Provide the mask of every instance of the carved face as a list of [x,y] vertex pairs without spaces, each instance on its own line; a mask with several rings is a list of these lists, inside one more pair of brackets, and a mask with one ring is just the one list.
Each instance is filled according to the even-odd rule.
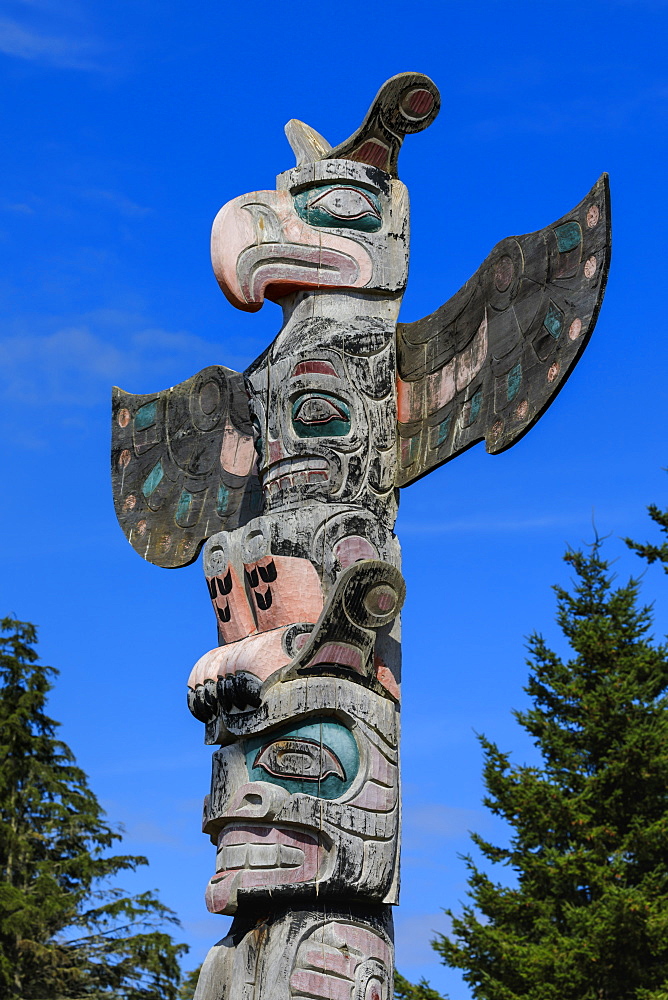
[[393,515],[394,451],[393,445],[396,425],[396,407],[392,381],[394,370],[394,332],[392,324],[374,318],[360,317],[343,325],[323,318],[304,321],[291,332],[289,342],[279,340],[264,364],[248,375],[258,437],[259,469],[267,510],[315,500],[339,503],[360,502],[384,519]]
[[405,185],[376,168],[345,160],[325,160],[299,167],[278,176],[277,190],[248,193],[225,204],[213,223],[211,250],[213,267],[220,286],[232,304],[247,311],[257,311],[267,297],[274,301],[303,288],[361,289],[396,292],[404,289],[407,276],[408,244],[408,199]]
[[[215,752],[211,796],[205,804],[204,828],[218,847],[216,871],[207,888],[207,905],[212,912],[234,913],[244,900],[281,895],[307,898],[315,894],[360,893],[364,898],[388,902],[396,901],[396,887],[398,818],[397,715],[393,702],[366,690],[361,709],[360,688],[351,682],[324,678],[280,682],[268,694],[261,712],[231,715],[226,720],[229,729],[237,731],[238,741]],[[332,704],[332,686],[336,687],[338,711],[324,713],[320,706]]]

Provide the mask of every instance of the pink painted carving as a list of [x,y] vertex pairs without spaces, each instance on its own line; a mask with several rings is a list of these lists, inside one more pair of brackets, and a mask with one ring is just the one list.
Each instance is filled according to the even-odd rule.
[[423,406],[422,383],[405,381],[397,375],[397,412],[399,421],[406,423],[422,417]]
[[598,205],[594,204],[590,206],[587,212],[586,221],[588,228],[594,228],[598,223],[600,215],[600,211]]
[[323,596],[319,576],[313,564],[307,559],[285,556],[267,556],[257,562],[245,565],[246,581],[257,580],[257,586],[252,587],[254,611],[259,631],[263,632],[282,626],[300,622],[316,623],[323,607]]
[[228,565],[227,571],[219,576],[207,579],[211,593],[215,587],[216,597],[211,599],[216,615],[221,636],[225,643],[233,643],[256,632],[257,628],[255,620],[245,589],[232,565]]
[[315,929],[299,947],[294,970],[290,978],[290,990],[293,997],[317,998],[322,1000],[389,1000],[392,963],[393,958],[391,949],[382,937],[367,927],[342,921],[332,921]]
[[239,197],[227,203],[216,216],[212,229],[211,250],[213,268],[221,288],[231,303],[241,309],[254,312],[261,307],[265,298],[278,299],[297,288],[316,288],[325,286],[343,288],[364,287],[371,279],[373,264],[370,255],[360,243],[326,232],[318,231],[304,223],[296,213],[290,193],[286,191],[261,191]]
[[388,667],[383,664],[380,660],[376,658],[375,667],[375,674],[377,679],[386,689],[396,701],[400,701],[400,689],[394,676]]
[[233,912],[236,907],[238,889],[262,886],[277,886],[302,883],[313,880],[317,875],[320,852],[316,838],[300,830],[250,824],[228,826],[221,831],[218,843],[218,864],[220,868],[210,881],[206,891],[206,905],[210,912],[217,913]]
[[468,386],[480,370],[487,356],[488,350],[487,325],[487,317],[486,313],[476,334],[468,348],[461,352],[457,359],[456,387],[458,392]]
[[220,457],[221,467],[231,474],[244,477],[250,474],[256,456],[252,437],[241,435],[237,429],[228,424],[224,431]]
[[584,267],[584,273],[586,278],[591,279],[595,275],[597,267],[597,261],[596,256],[592,255],[586,260]]
[[284,652],[281,640],[287,628],[283,627],[267,632],[257,633],[232,643],[217,647],[203,655],[194,666],[188,681],[188,686],[193,690],[207,680],[211,680],[241,671],[252,673],[262,681],[289,662],[291,658]]
[[357,535],[351,535],[345,537],[335,544],[333,552],[342,570],[361,559],[375,559],[379,558],[376,548],[364,537]]

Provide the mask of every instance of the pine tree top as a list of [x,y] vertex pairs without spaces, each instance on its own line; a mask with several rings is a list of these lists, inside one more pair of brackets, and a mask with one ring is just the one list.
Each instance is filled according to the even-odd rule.
[[38,663],[35,626],[8,618],[0,620],[0,921],[0,995],[19,1000],[55,1000],[87,996],[117,1000],[175,1000],[180,976],[178,958],[188,948],[175,944],[163,926],[178,923],[174,914],[150,891],[131,897],[110,882],[116,875],[148,863],[141,855],[110,855],[109,849],[122,835],[104,819],[104,812],[67,744],[57,738],[58,723],[46,714],[46,700],[58,671]]
[[[598,540],[588,552],[568,551],[565,558],[576,574],[571,588],[556,587],[556,619],[573,655],[564,660],[551,649],[540,634],[534,633],[528,641],[530,675],[526,689],[532,707],[514,715],[532,737],[542,759],[538,766],[517,765],[489,739],[482,737],[486,806],[510,825],[509,845],[497,847],[476,834],[473,839],[488,864],[482,867],[468,857],[470,903],[459,917],[452,914],[453,934],[434,943],[447,963],[463,969],[476,997],[495,1000],[647,1000],[668,983],[668,672],[668,647],[652,640],[652,609],[640,603],[637,579],[617,587]],[[489,863],[510,866],[517,883],[511,887],[495,881],[488,871]]]

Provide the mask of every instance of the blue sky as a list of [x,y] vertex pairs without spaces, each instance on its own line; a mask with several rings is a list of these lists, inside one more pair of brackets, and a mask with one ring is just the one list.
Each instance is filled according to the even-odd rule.
[[[293,116],[308,122],[335,144],[354,131],[383,80],[404,69],[429,73],[442,91],[443,108],[434,126],[404,143],[399,169],[412,197],[412,266],[402,319],[427,315],[455,292],[502,237],[544,227],[578,203],[604,169],[611,175],[614,241],[609,288],[594,338],[562,394],[533,431],[510,451],[492,459],[479,446],[403,492],[398,526],[408,587],[404,618],[403,772],[405,812],[402,904],[396,916],[398,966],[409,978],[424,975],[457,1000],[469,996],[458,975],[441,967],[427,945],[433,930],[446,927],[441,908],[464,898],[467,829],[502,838],[503,830],[482,810],[477,730],[525,760],[534,754],[510,713],[525,704],[524,636],[537,628],[557,644],[550,584],[569,579],[560,554],[592,539],[594,522],[621,577],[643,568],[618,539],[652,535],[644,510],[648,502],[667,503],[664,381],[666,364],[665,192],[668,4],[660,1],[498,2],[270,4],[16,0],[0,7],[3,172],[0,190],[0,405],[7,476],[2,495],[2,611],[39,624],[43,658],[63,671],[50,707],[112,819],[127,827],[126,850],[148,854],[152,864],[128,888],[159,887],[164,900],[179,912],[194,966],[228,923],[205,912],[202,894],[215,857],[199,828],[200,803],[209,783],[209,752],[185,706],[185,682],[193,661],[215,643],[215,627],[199,565],[175,573],[142,563],[125,541],[113,514],[108,473],[109,386],[145,393],[182,381],[209,363],[243,369],[275,337],[280,311],[269,302],[258,315],[241,314],[228,305],[210,273],[208,231],[219,206],[240,193],[273,186],[275,175],[294,163],[282,127]],[[645,596],[656,602],[658,634],[666,631],[665,577],[654,567],[645,576]]]

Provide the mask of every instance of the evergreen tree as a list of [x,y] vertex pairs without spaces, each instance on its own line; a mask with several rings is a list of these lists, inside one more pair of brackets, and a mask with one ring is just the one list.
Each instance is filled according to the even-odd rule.
[[[475,834],[473,840],[489,863],[509,867],[517,877],[515,886],[502,885],[468,857],[470,905],[452,919],[452,933],[433,942],[446,964],[462,969],[476,999],[498,1000],[668,1000],[668,649],[652,642],[652,609],[638,605],[638,584],[634,580],[616,589],[597,542],[588,553],[570,552],[565,557],[577,574],[571,592],[557,586],[557,621],[573,653],[565,663],[536,633],[529,639],[530,675],[527,690],[533,707],[515,715],[540,751],[542,766],[516,766],[491,740],[481,738],[485,759],[486,806],[511,826],[510,846],[497,847]],[[651,559],[653,549],[640,552]]]
[[[627,545],[650,564],[658,561],[663,564],[664,571],[668,574],[668,542],[664,542],[659,545],[650,543],[640,544],[628,538],[624,539]],[[668,509],[661,511],[658,506],[651,504],[647,509],[652,521],[657,524],[664,535],[668,535]]]
[[57,670],[37,664],[36,631],[32,625],[7,618],[0,621],[0,996],[25,1000],[97,997],[101,1000],[175,1000],[180,977],[179,956],[188,946],[176,944],[161,926],[178,923],[176,916],[149,891],[131,897],[108,882],[120,873],[148,863],[144,857],[127,855],[109,856],[109,848],[121,837],[104,819],[104,813],[67,745],[55,737],[58,724],[45,714],[46,699]]
[[430,987],[428,981],[423,978],[417,985],[411,983],[407,980],[399,973],[395,971],[394,982],[394,1000],[443,1000],[440,994]]
[[202,965],[185,974],[181,984],[180,989],[178,994],[179,1000],[192,1000],[198,981]]

